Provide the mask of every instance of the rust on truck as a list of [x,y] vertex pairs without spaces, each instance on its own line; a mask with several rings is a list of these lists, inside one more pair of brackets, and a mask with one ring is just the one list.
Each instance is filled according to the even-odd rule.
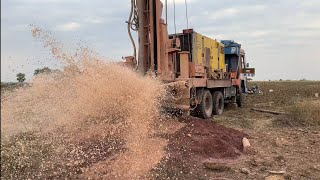
[[[168,34],[168,25],[162,16],[164,5],[160,0],[131,0],[132,11],[131,11],[128,22],[129,35],[133,43],[134,51],[134,56],[126,57],[126,64],[136,67],[140,73],[145,74],[151,72],[170,87],[175,87],[175,83],[180,85],[183,81],[184,87],[180,88],[182,95],[175,101],[175,106],[181,108],[185,113],[204,118],[208,118],[215,114],[220,115],[223,111],[224,107],[224,103],[236,103],[240,106],[242,106],[246,89],[246,77],[242,74],[247,73],[254,73],[251,68],[250,72],[244,70],[249,70],[246,63],[244,50],[237,46],[233,47],[231,41],[219,41],[205,36],[191,29],[185,29],[180,33],[172,34]],[[138,32],[139,43],[136,50],[136,45],[132,38],[130,29]],[[167,2],[165,8],[167,11]]]

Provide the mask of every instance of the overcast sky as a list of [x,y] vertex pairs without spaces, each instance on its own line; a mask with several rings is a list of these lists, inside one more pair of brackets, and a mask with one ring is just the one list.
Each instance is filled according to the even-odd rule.
[[[187,0],[188,6],[189,27],[205,35],[215,39],[232,39],[241,43],[247,54],[247,59],[252,67],[256,67],[256,80],[301,79],[320,80],[320,57],[318,53],[320,45],[320,0],[230,0]],[[71,51],[80,46],[87,46],[106,58],[114,60],[121,60],[121,56],[132,55],[132,48],[128,36],[125,22],[128,16],[130,7],[130,0],[23,0],[1,0],[1,81],[16,81],[15,75],[19,72],[26,73],[29,80],[32,76],[33,72],[36,68],[47,66],[51,68],[57,68],[62,66],[58,61],[51,58],[49,50],[43,47],[42,43],[32,38],[29,25],[33,24],[49,31]],[[176,0],[176,21],[178,33],[187,27],[184,0]],[[169,0],[169,33],[173,33],[173,0]]]

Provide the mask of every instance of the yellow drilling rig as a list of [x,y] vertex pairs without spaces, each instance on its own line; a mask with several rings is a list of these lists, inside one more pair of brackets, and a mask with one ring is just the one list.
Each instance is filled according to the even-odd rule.
[[[133,45],[134,55],[126,57],[126,63],[136,67],[138,71],[144,74],[151,72],[155,74],[159,79],[166,83],[176,84],[183,84],[183,88],[178,98],[175,103],[175,108],[179,109],[184,113],[206,119],[214,115],[221,115],[224,110],[225,103],[236,103],[239,107],[243,107],[246,88],[246,75],[254,75],[255,68],[249,68],[246,62],[245,53],[240,44],[230,40],[224,40],[220,42],[205,36],[191,29],[186,29],[181,33],[168,35],[168,23],[162,18],[162,14],[164,7],[167,13],[167,0],[164,5],[160,0],[131,0],[131,10],[128,22],[128,32]],[[133,31],[137,31],[139,42],[137,47],[131,33]]]

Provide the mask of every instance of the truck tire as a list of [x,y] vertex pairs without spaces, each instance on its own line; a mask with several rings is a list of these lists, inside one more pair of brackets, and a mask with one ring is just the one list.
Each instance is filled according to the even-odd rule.
[[213,104],[212,101],[212,96],[209,90],[204,90],[202,95],[201,102],[197,107],[196,110],[197,115],[201,118],[206,119],[210,118],[212,115]]
[[241,108],[245,106],[245,96],[241,91],[237,97],[236,102],[239,108],[240,107]]
[[223,113],[224,109],[224,99],[223,95],[220,91],[216,91],[214,92],[213,93],[213,115],[221,115]]
[[195,109],[190,111],[190,115],[194,117],[198,117],[197,108]]

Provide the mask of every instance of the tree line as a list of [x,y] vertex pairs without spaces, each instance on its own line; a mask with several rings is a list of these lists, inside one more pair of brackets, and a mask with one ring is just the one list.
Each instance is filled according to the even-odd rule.
[[[33,77],[34,76],[36,76],[42,74],[48,74],[53,72],[55,70],[52,70],[48,67],[42,67],[44,68],[39,68],[35,70],[34,71]],[[25,77],[25,73],[18,73],[16,76],[17,81],[20,82],[25,82],[26,78]]]

